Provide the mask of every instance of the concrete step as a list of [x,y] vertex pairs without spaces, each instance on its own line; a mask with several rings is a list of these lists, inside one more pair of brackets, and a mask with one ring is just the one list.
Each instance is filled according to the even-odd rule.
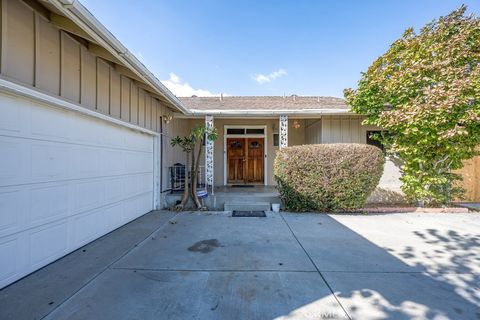
[[231,196],[217,195],[213,195],[216,199],[217,203],[251,203],[266,202],[271,203],[280,202],[280,198],[277,196],[259,196],[253,197]]
[[269,211],[271,206],[270,202],[225,202],[224,206],[224,210],[227,211]]

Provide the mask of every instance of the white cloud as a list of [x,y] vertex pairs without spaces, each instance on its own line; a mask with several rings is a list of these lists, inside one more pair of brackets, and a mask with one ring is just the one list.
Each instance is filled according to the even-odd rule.
[[252,77],[257,83],[261,85],[267,83],[268,83],[280,77],[287,75],[287,74],[286,70],[282,69],[277,69],[279,70],[274,71],[269,74],[265,75],[266,74],[254,74]]
[[207,90],[201,89],[196,89],[192,88],[190,84],[181,80],[179,76],[174,73],[169,73],[169,79],[161,81],[164,85],[178,97],[190,97],[194,95],[198,96],[207,97],[216,96],[220,96],[220,94],[213,93]]

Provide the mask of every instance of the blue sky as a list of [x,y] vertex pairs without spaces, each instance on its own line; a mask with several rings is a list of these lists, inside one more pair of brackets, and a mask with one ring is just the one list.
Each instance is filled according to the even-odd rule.
[[468,13],[480,14],[480,1],[476,0],[343,0],[293,0],[289,1],[269,0],[137,0],[120,0],[114,1],[82,0],[83,4],[163,82],[177,95],[206,95],[223,93],[231,95],[284,95],[343,96],[342,92],[345,87],[355,87],[361,72],[366,70],[373,60],[387,50],[392,41],[400,37],[407,27],[419,28],[436,17],[447,14],[464,3],[468,6]]

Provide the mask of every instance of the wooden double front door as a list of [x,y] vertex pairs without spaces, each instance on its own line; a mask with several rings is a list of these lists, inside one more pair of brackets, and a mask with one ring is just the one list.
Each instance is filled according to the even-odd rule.
[[232,184],[255,183],[264,183],[264,138],[227,138],[227,183]]

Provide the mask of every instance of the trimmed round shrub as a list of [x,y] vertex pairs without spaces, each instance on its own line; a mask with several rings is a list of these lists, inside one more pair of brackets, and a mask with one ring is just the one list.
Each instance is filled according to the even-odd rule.
[[364,205],[368,197],[377,186],[382,174],[385,159],[382,151],[374,146],[363,144],[318,144],[287,147],[278,151],[274,166],[274,173],[281,199],[286,209],[290,211],[336,211],[360,208]]

